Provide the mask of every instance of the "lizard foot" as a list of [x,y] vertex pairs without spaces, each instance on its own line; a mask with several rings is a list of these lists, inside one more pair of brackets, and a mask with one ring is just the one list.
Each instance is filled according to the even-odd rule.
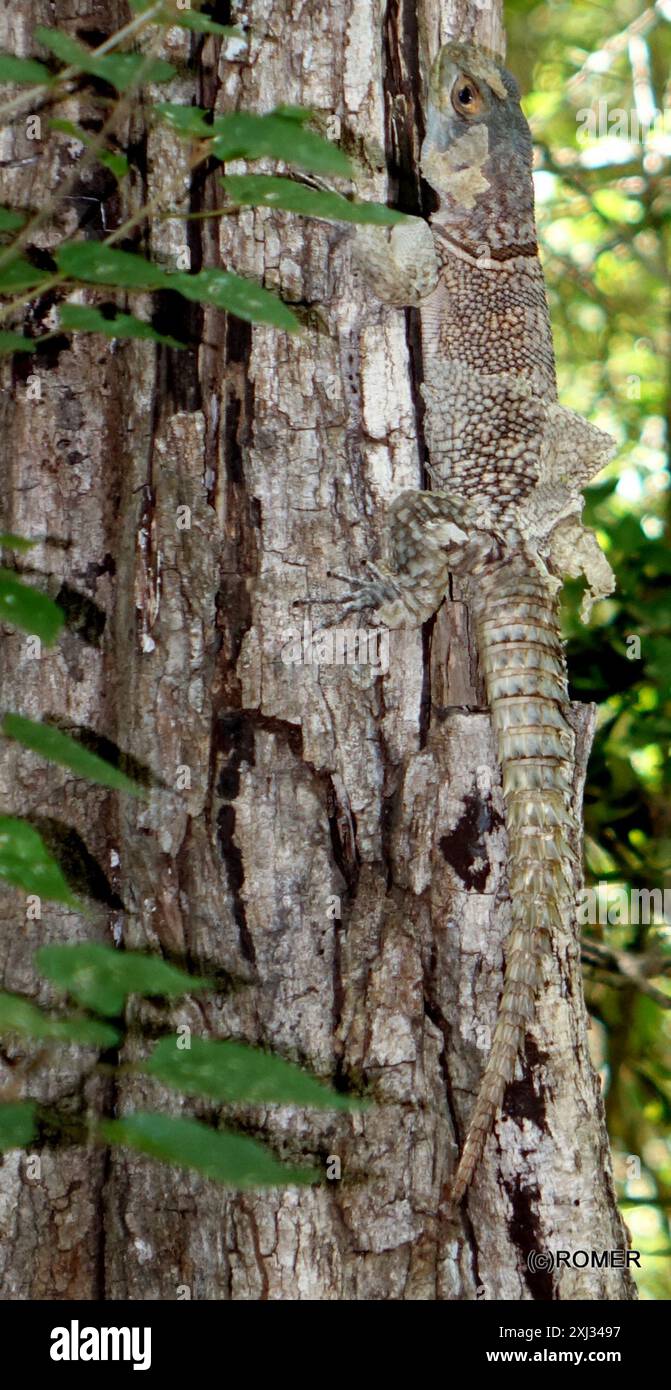
[[319,630],[325,629],[338,625],[351,615],[370,610],[373,618],[380,620],[380,616],[377,611],[387,604],[399,602],[400,588],[391,575],[377,567],[373,562],[367,561],[366,566],[369,572],[369,577],[363,578],[335,571],[327,571],[327,577],[337,579],[348,586],[348,591],[343,595],[338,596],[326,595],[304,600],[297,600],[295,605],[334,605],[337,609],[332,618],[322,623]]

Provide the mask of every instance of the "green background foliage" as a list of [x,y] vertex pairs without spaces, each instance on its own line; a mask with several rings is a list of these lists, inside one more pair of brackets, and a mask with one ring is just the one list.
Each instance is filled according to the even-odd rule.
[[669,744],[671,736],[671,612],[669,526],[669,425],[671,421],[669,252],[671,243],[671,5],[650,6],[643,0],[613,0],[609,3],[509,0],[505,7],[509,39],[508,62],[520,81],[537,148],[537,214],[550,300],[562,402],[584,413],[616,438],[619,454],[589,493],[585,519],[596,528],[617,577],[617,593],[597,606],[588,628],[579,623],[577,585],[566,592],[566,620],[573,699],[599,702],[599,724],[586,787],[586,866],[589,883],[610,886],[602,913],[616,919],[584,926],[587,998],[593,1020],[596,1061],[603,1074],[609,1129],[615,1152],[617,1187],[634,1247],[642,1251],[641,1296],[655,1299],[671,1297],[671,1160],[669,1127],[671,1096],[671,944],[669,919],[638,925],[616,910],[616,888],[668,890],[671,843]]

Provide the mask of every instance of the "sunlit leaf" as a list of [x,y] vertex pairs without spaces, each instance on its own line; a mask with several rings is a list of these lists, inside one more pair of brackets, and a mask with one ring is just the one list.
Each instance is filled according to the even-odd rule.
[[404,215],[376,202],[353,202],[334,192],[316,190],[304,184],[277,176],[255,175],[230,175],[222,177],[222,182],[231,200],[237,204],[276,208],[330,221],[341,221],[362,224],[392,225],[407,220]]
[[30,634],[38,637],[48,646],[56,641],[64,622],[64,615],[61,609],[50,599],[38,590],[21,582],[14,573],[5,569],[0,569],[0,621],[10,624]]
[[108,285],[123,288],[145,290],[167,287],[168,278],[164,269],[138,255],[120,250],[100,242],[83,241],[60,247],[55,254],[59,270],[71,277],[88,283]]
[[265,157],[282,160],[310,171],[348,176],[352,173],[350,162],[340,149],[308,129],[304,129],[296,120],[274,115],[259,116],[242,112],[215,118],[213,125],[214,135],[211,148],[216,157],[223,162],[238,158],[255,159]]
[[222,161],[242,157],[251,159],[266,157],[282,160],[310,171],[349,176],[352,172],[349,160],[338,147],[308,129],[304,129],[297,119],[271,114],[260,117],[249,113],[238,113],[216,118],[214,122],[215,137],[212,143],[213,153]]
[[126,1145],[162,1162],[196,1170],[227,1186],[239,1189],[312,1184],[319,1180],[319,1175],[315,1170],[293,1167],[279,1163],[267,1149],[250,1138],[215,1130],[196,1120],[146,1112],[137,1112],[122,1119],[103,1122],[99,1131],[110,1143]]
[[199,302],[212,304],[248,321],[270,324],[289,332],[297,331],[300,326],[296,317],[288,307],[273,294],[254,282],[227,271],[216,269],[207,269],[194,274],[178,272],[170,276],[170,287],[189,299]]
[[41,836],[27,821],[13,817],[0,817],[0,877],[29,894],[77,908],[79,905],[60,869],[59,865],[47,849]]
[[198,139],[211,137],[213,133],[212,124],[206,118],[210,114],[203,108],[189,105],[170,102],[161,102],[153,105],[152,112],[171,128],[181,133]]
[[167,1084],[187,1093],[205,1096],[225,1102],[245,1102],[253,1104],[288,1104],[338,1110],[361,1109],[363,1101],[337,1093],[297,1066],[281,1058],[238,1042],[211,1040],[192,1036],[189,1048],[184,1048],[178,1036],[168,1036],[158,1042],[143,1070]]
[[188,974],[157,957],[129,951],[123,951],[96,943],[85,943],[67,946],[44,946],[37,951],[35,959],[39,971],[86,1007],[108,1016],[115,1016],[121,1013],[128,995],[136,993],[150,996],[175,997],[208,987],[208,981]]
[[154,109],[161,118],[181,133],[200,139],[210,139],[212,151],[221,162],[241,158],[252,160],[265,157],[281,160],[311,171],[348,176],[352,173],[350,162],[338,147],[310,130],[302,128],[302,123],[311,114],[295,107],[291,115],[272,112],[265,115],[243,112],[213,116],[202,108],[160,102]]
[[94,783],[139,796],[147,796],[146,790],[116,767],[87,749],[80,743],[51,725],[29,719],[17,714],[6,713],[0,726],[2,733],[50,761],[65,767]]

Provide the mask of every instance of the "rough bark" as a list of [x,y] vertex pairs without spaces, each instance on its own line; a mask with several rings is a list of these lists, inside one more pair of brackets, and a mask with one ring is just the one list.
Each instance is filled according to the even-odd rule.
[[[356,1118],[290,1109],[236,1112],[236,1122],[293,1160],[339,1157],[342,1177],[317,1189],[239,1195],[129,1154],[77,1148],[43,1153],[40,1181],[27,1178],[24,1157],[12,1152],[0,1167],[3,1298],[406,1300],[628,1298],[633,1290],[623,1270],[529,1271],[530,1250],[623,1247],[598,1086],[589,1060],[577,938],[571,923],[546,960],[537,1019],[462,1219],[449,1220],[441,1203],[490,1042],[501,983],[502,944],[508,924],[501,791],[464,604],[447,604],[428,633],[392,633],[387,675],[367,665],[288,664],[285,643],[303,623],[293,603],[327,591],[326,569],[359,571],[365,556],[379,554],[385,506],[400,489],[420,483],[423,465],[417,320],[374,303],[352,272],[347,230],[263,210],[213,222],[153,222],[147,250],[170,263],[188,245],[192,265],[225,264],[275,287],[302,312],[306,331],[297,339],[209,312],[180,323],[168,304],[171,333],[190,326],[201,346],[187,354],[81,337],[40,368],[41,400],[30,399],[20,361],[3,381],[4,527],[27,534],[46,531],[69,545],[38,549],[23,567],[50,572],[80,595],[81,619],[55,649],[29,664],[22,636],[5,637],[4,706],[90,726],[148,766],[164,784],[144,811],[8,748],[1,769],[5,805],[70,825],[108,873],[107,899],[88,920],[50,906],[39,923],[26,922],[20,897],[1,892],[3,988],[34,991],[32,952],[42,942],[115,937],[219,973],[220,992],[172,1010],[173,1022],[267,1046],[345,1087],[365,1084],[376,1104]],[[207,39],[197,71],[161,96],[229,109],[267,110],[280,101],[311,106],[360,163],[359,193],[421,211],[416,159],[422,105],[417,61],[448,35],[502,45],[499,9],[474,3],[347,1],[252,0],[250,53],[232,63]],[[140,1079],[84,1080],[85,1058],[73,1052],[51,1069],[48,1087],[107,1113],[175,1101]],[[135,179],[130,210],[148,195],[169,207],[189,175],[186,149],[164,130],[149,132],[137,108],[127,133],[147,154],[143,177]],[[7,165],[7,201],[35,204],[68,164],[67,149],[45,138],[38,165]],[[122,4],[71,0],[55,7],[62,28],[108,31],[125,17]],[[8,49],[28,52],[33,22],[55,23],[48,0],[36,0],[6,19]],[[218,179],[194,177],[190,191],[193,211],[219,205]],[[96,173],[87,194],[105,196],[108,226],[128,215]],[[578,800],[591,732],[591,712],[575,710],[582,739]],[[3,161],[27,157],[21,129],[3,138]],[[191,38],[171,30],[172,55],[188,55]],[[16,1058],[3,1054],[0,1083],[9,1083]],[[183,505],[191,508],[191,529],[176,524]]]

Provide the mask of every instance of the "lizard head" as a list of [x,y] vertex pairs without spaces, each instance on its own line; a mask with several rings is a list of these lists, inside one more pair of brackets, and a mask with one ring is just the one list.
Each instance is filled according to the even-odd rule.
[[440,199],[440,210],[434,218],[454,230],[478,256],[518,246],[528,254],[536,242],[531,172],[532,142],[529,127],[521,109],[519,88],[515,80],[486,49],[449,42],[441,49],[431,71],[427,107],[427,132],[422,146],[421,163],[423,175]]

